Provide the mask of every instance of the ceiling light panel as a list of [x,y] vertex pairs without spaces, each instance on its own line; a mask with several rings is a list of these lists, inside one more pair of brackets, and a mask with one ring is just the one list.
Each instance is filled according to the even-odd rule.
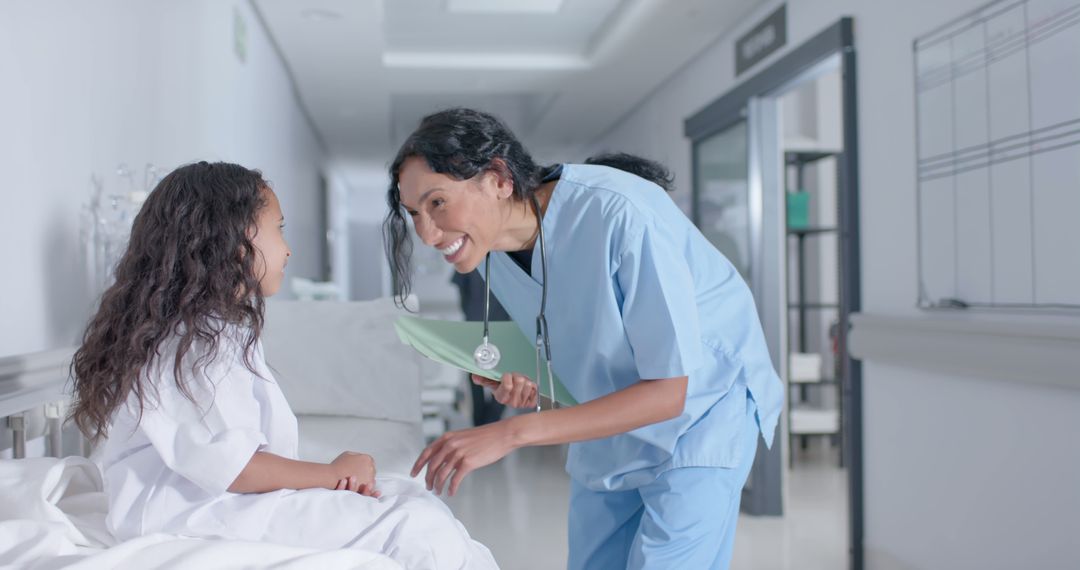
[[447,11],[453,13],[486,14],[554,14],[559,12],[565,0],[447,0]]
[[[596,34],[622,5],[633,0],[596,0],[562,1],[556,13],[514,12],[535,5],[542,0],[500,0],[497,4],[491,1],[493,11],[488,13],[448,12],[449,2],[467,1],[477,4],[482,0],[386,0],[382,25],[386,52],[451,53],[542,54],[583,57]],[[542,1],[553,7],[552,0]]]
[[301,10],[301,17],[306,20],[319,22],[339,20],[343,17],[340,13],[330,10],[313,8]]

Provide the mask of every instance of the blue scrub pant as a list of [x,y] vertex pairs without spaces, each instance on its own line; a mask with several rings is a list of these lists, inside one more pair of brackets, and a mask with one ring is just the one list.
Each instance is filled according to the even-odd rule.
[[743,425],[741,463],[737,468],[695,467],[676,468],[663,473],[652,483],[632,490],[597,492],[572,482],[570,505],[568,570],[675,569],[727,570],[730,565],[742,491],[756,453],[759,430],[755,417],[755,407],[751,399],[748,403],[748,413]]

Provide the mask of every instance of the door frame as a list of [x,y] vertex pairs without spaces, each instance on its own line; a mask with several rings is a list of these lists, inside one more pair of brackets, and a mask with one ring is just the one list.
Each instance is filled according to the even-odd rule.
[[[842,345],[846,347],[851,314],[861,309],[861,293],[859,237],[859,198],[856,59],[853,18],[844,17],[778,59],[768,67],[744,81],[684,121],[684,134],[695,144],[743,120],[752,120],[749,111],[761,106],[758,100],[780,91],[831,57],[839,57],[842,87],[842,130],[843,148],[838,185],[839,196],[840,260],[842,271],[839,320]],[[842,448],[848,473],[849,513],[849,567],[855,570],[864,568],[864,487],[862,421],[862,364],[847,353],[840,359],[843,372],[842,405],[844,410]],[[752,514],[780,515],[783,511],[782,492],[782,476],[784,465],[781,455],[782,442],[787,438],[781,438],[781,444],[767,451],[759,442],[759,450],[751,476],[751,492],[747,494],[745,510]],[[754,173],[754,150],[750,147],[751,179],[764,173]],[[748,133],[761,132],[762,126],[749,124]],[[696,210],[698,187],[693,184],[693,202]],[[762,228],[760,219],[750,221],[752,227]],[[760,235],[751,237],[752,244],[763,239]]]

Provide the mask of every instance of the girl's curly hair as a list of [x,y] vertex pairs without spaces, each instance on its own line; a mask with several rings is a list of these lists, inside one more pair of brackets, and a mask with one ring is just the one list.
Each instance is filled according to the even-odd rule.
[[115,283],[104,292],[98,310],[89,323],[71,364],[75,401],[70,417],[91,442],[107,436],[111,415],[134,394],[141,412],[152,384],[146,380],[149,364],[159,357],[163,341],[177,337],[177,349],[172,363],[178,388],[191,399],[191,393],[182,381],[181,361],[194,343],[208,348],[198,356],[194,366],[204,366],[216,357],[220,337],[229,323],[246,326],[245,338],[237,339],[243,347],[245,364],[253,370],[252,351],[263,326],[264,305],[254,268],[257,252],[253,242],[257,213],[266,202],[269,187],[259,171],[233,164],[201,162],[180,167],[168,175],[153,189],[134,221],[128,247],[115,269]]

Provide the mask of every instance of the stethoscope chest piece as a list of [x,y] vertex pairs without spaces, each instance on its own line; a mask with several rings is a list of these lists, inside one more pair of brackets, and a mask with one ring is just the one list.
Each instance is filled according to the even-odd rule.
[[485,337],[482,343],[475,350],[473,354],[474,360],[477,367],[483,370],[490,370],[495,368],[499,363],[501,356],[500,352],[496,345],[490,343],[486,337]]

